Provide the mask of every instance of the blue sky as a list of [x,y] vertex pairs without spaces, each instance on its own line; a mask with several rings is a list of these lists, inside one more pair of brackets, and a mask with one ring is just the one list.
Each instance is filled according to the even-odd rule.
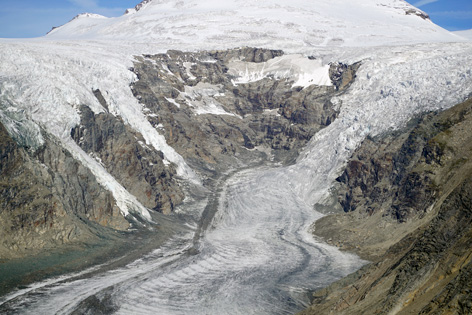
[[468,29],[472,29],[472,0],[408,0],[408,2],[428,13],[432,21],[444,28],[452,31]]
[[[54,26],[59,26],[66,23],[79,13],[89,12],[101,14],[109,17],[122,15],[127,8],[132,8],[142,0],[0,0],[0,38],[13,38],[36,37],[45,35]],[[408,2],[418,7],[429,14],[433,22],[449,30],[453,30],[472,29],[472,0],[409,0]]]
[[132,8],[142,0],[0,0],[0,38],[18,38],[43,36],[55,26],[61,26],[69,21],[78,14],[87,12],[100,14],[109,17],[122,15],[127,8]]

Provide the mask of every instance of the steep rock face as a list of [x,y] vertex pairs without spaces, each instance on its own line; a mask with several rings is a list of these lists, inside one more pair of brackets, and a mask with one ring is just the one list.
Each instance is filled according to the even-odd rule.
[[385,214],[393,217],[400,222],[405,222],[414,215],[424,213],[432,203],[435,192],[435,186],[428,172],[418,172],[416,167],[419,163],[426,164],[432,164],[427,158],[433,143],[428,143],[440,129],[434,127],[434,122],[430,121],[431,117],[427,117],[407,135],[390,135],[382,139],[368,139],[364,141],[362,149],[358,151],[349,162],[344,172],[337,180],[344,185],[339,194],[339,200],[345,212],[354,211],[359,207],[372,214],[373,210],[385,209]]
[[261,152],[271,152],[283,159],[288,160],[296,156],[298,152],[316,132],[333,121],[337,114],[330,102],[331,97],[345,89],[355,76],[356,66],[332,65],[332,76],[339,84],[335,86],[320,86],[296,87],[290,80],[268,76],[236,84],[237,77],[234,73],[234,62],[253,63],[262,63],[283,55],[282,51],[275,51],[251,48],[233,50],[192,53],[173,51],[158,55],[147,55],[138,59],[132,70],[137,74],[139,80],[132,85],[133,92],[143,105],[149,121],[165,135],[167,143],[172,147],[196,168],[210,172],[223,170],[257,159]]
[[[472,287],[470,276],[472,251],[469,244],[472,236],[471,219],[472,164],[470,160],[472,148],[470,131],[472,127],[472,99],[441,113],[432,113],[415,122],[405,131],[375,139],[366,140],[353,157],[340,179],[344,191],[341,195],[341,200],[349,204],[348,213],[325,217],[315,225],[315,233],[345,245],[345,248],[356,249],[355,243],[363,248],[360,253],[377,261],[355,274],[315,294],[314,305],[307,313],[363,314],[367,313],[384,314],[441,314],[449,312],[462,314],[469,313],[472,309],[470,294]],[[391,238],[387,243],[384,238]],[[389,187],[390,191],[382,189]]]
[[[472,298],[468,293],[472,288],[472,281],[466,277],[470,273],[472,252],[469,246],[472,234],[472,178],[469,172],[469,177],[448,196],[442,205],[437,216],[426,228],[424,232],[420,232],[418,237],[405,255],[391,269],[395,275],[395,279],[387,295],[386,308],[412,310],[420,309],[419,305],[415,305],[411,302],[422,304],[427,302],[426,306],[422,307],[420,313],[428,314],[434,311],[439,313],[443,310],[461,310],[469,313],[472,309]],[[413,297],[413,301],[409,301],[408,295]],[[433,297],[431,301],[425,300],[429,297]]]
[[[163,162],[164,158],[162,152],[157,152],[146,145],[141,135],[135,132],[120,119],[108,113],[101,113],[96,115],[86,106],[80,106],[81,125],[71,130],[71,136],[83,150],[96,158],[116,180],[140,201],[145,207],[165,213],[170,213],[183,199],[183,194],[174,179],[175,169],[172,165],[166,166]],[[96,94],[100,101],[101,93],[97,90]]]
[[[1,188],[0,194],[2,202],[0,212],[1,221],[2,257],[9,257],[11,253],[23,251],[29,247],[41,247],[45,245],[40,242],[36,242],[36,236],[48,231],[50,227],[53,227],[60,217],[66,214],[58,199],[54,197],[51,190],[42,183],[34,174],[31,170],[25,167],[29,161],[25,152],[20,149],[8,134],[5,128],[1,124],[0,128]],[[67,229],[62,228],[58,228],[55,232],[65,231]],[[57,235],[58,242],[62,240],[61,236]],[[74,230],[70,227],[69,232]]]
[[69,216],[85,219],[99,224],[103,226],[109,227],[120,230],[128,229],[129,224],[122,216],[119,209],[116,205],[112,194],[100,185],[93,174],[79,162],[67,151],[56,144],[50,139],[43,148],[41,148],[36,152],[34,157],[41,163],[47,166],[52,178],[53,192],[60,200]]
[[98,185],[94,176],[67,152],[47,138],[45,145],[35,152],[28,151],[16,144],[4,127],[0,123],[0,176],[0,198],[1,202],[0,215],[0,233],[2,241],[0,245],[1,258],[5,259],[36,253],[39,249],[56,246],[73,241],[83,241],[93,237],[83,221],[91,221],[106,226],[121,229],[127,228],[128,224],[119,213],[111,194]]
[[[465,148],[455,148],[457,144],[449,139],[452,126],[460,126],[466,122],[470,110],[467,102],[439,115],[435,113],[429,114],[414,122],[415,126],[408,131],[403,133],[384,136],[378,139],[367,139],[349,162],[343,174],[337,180],[343,184],[339,190],[339,199],[345,212],[349,212],[359,208],[370,213],[384,208],[385,214],[391,216],[400,222],[404,222],[418,215],[423,215],[433,203],[445,185],[456,173],[456,168],[468,160],[467,153],[457,154]],[[375,210],[373,205],[379,205]]]

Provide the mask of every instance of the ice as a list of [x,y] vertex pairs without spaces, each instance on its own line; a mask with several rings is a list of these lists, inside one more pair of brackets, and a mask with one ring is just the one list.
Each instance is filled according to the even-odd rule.
[[455,34],[469,40],[472,40],[472,30],[462,30],[464,31],[460,31],[452,32]]
[[[133,96],[129,85],[137,79],[129,69],[139,55],[165,52],[169,49],[193,50],[230,48],[248,46],[285,50],[287,55],[259,64],[234,61],[229,70],[235,77],[235,85],[270,77],[283,78],[301,87],[313,84],[328,85],[329,62],[361,63],[356,79],[344,95],[331,100],[340,114],[334,122],[314,136],[294,165],[286,167],[268,166],[236,173],[219,187],[217,211],[209,229],[199,238],[193,239],[198,220],[187,223],[188,233],[177,235],[158,250],[122,268],[33,286],[28,292],[18,292],[2,300],[0,308],[24,314],[70,314],[85,300],[93,295],[114,305],[118,314],[279,314],[294,313],[307,305],[306,291],[321,287],[359,268],[364,262],[358,258],[316,241],[310,233],[310,225],[321,216],[312,206],[328,201],[331,186],[352,153],[366,137],[397,129],[418,113],[449,108],[472,95],[472,43],[417,44],[421,42],[448,42],[464,40],[417,16],[415,8],[400,0],[377,0],[259,1],[237,0],[177,1],[148,1],[138,10],[117,18],[82,17],[54,30],[45,38],[30,40],[0,40],[0,118],[13,134],[36,145],[42,143],[40,127],[58,138],[64,147],[93,172],[101,184],[112,192],[124,216],[134,211],[149,219],[147,211],[92,157],[83,152],[70,137],[70,130],[79,123],[78,106],[85,104],[96,113],[105,111],[93,94],[93,90],[100,89],[112,114],[119,116],[145,138],[146,145],[164,153],[166,164],[175,163],[179,174],[185,180],[199,182],[194,172],[146,119],[146,110]],[[224,92],[219,85],[201,85],[186,87],[177,100],[167,99],[175,105],[185,102],[198,114],[229,114],[218,101],[218,95]],[[202,200],[190,210],[178,209],[178,214],[196,217],[207,204]],[[187,74],[191,77],[191,64],[186,64]]]
[[231,48],[244,46],[263,47],[275,47],[289,51],[299,52],[301,48],[320,46],[358,46],[394,45],[438,41],[457,41],[462,39],[415,14],[423,12],[401,0],[318,0],[314,1],[298,0],[288,2],[284,0],[251,1],[247,0],[190,0],[186,1],[170,0],[155,0],[147,3],[137,12],[119,17],[106,19],[86,18],[75,20],[49,33],[48,38],[61,39],[109,39],[132,40],[136,42],[146,42],[151,40],[157,43],[166,43],[168,48],[186,47],[186,50]]
[[312,60],[300,54],[292,54],[274,58],[262,63],[250,63],[236,60],[229,63],[229,73],[237,78],[233,80],[233,84],[244,84],[258,81],[268,77],[271,77],[278,80],[285,79],[290,81],[294,81],[293,87],[299,86],[304,87],[311,85],[319,85],[330,86],[332,85],[329,74],[330,65],[323,65],[322,60]]

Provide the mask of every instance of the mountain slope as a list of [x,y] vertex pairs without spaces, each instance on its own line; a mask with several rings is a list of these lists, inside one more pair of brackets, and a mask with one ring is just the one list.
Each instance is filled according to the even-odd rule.
[[401,0],[367,0],[343,1],[339,0],[293,1],[288,2],[280,0],[260,1],[237,0],[211,1],[198,1],[154,0],[144,2],[135,9],[120,17],[107,19],[100,16],[87,14],[81,15],[65,25],[51,31],[47,37],[53,39],[116,39],[132,41],[153,41],[166,44],[168,48],[187,49],[230,48],[240,46],[249,46],[264,47],[268,45],[289,51],[294,48],[321,46],[354,46],[393,45],[420,42],[445,41],[456,41],[461,39],[432,23],[425,13]]
[[472,212],[472,174],[471,151],[472,99],[443,112],[431,113],[413,121],[409,127],[401,131],[366,140],[355,153],[342,177],[339,198],[350,205],[349,212],[325,217],[316,223],[315,233],[330,239],[348,249],[370,256],[374,262],[349,278],[315,294],[315,302],[311,309],[303,314],[363,314],[367,313],[384,314],[439,314],[448,313],[469,314],[472,309],[470,292],[472,285],[470,279],[472,251],[470,247]]
[[457,35],[465,38],[469,40],[472,40],[472,30],[463,30],[465,31],[460,31],[452,32]]

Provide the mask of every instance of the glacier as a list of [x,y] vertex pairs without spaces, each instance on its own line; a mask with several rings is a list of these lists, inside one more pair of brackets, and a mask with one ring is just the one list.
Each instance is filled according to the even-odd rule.
[[198,1],[194,0],[181,1],[175,0],[154,1],[144,2],[134,14],[126,14],[120,17],[105,19],[85,15],[51,31],[47,37],[53,39],[82,39],[121,40],[139,42],[151,40],[156,43],[165,42],[168,49],[180,49],[184,46],[186,50],[211,49],[224,49],[245,46],[258,47],[270,45],[288,52],[295,47],[340,46],[355,46],[359,47],[385,45],[397,45],[417,42],[460,41],[461,37],[452,34],[429,21],[425,13],[402,0],[352,0],[348,2],[340,0],[293,1],[274,0],[266,1],[232,0],[219,1],[215,0]]
[[[332,100],[340,113],[336,121],[313,137],[294,165],[284,167],[271,165],[236,173],[226,181],[219,196],[218,210],[211,224],[198,241],[194,241],[195,227],[191,223],[187,232],[176,236],[159,249],[124,267],[99,273],[95,270],[33,285],[0,299],[0,306],[20,314],[68,314],[83,307],[83,301],[92,296],[109,301],[118,314],[216,314],[289,314],[306,307],[308,290],[322,287],[356,270],[365,263],[357,257],[315,240],[310,233],[311,224],[323,215],[313,210],[315,205],[329,203],[330,189],[350,155],[365,138],[401,128],[414,116],[424,112],[446,109],[472,96],[472,44],[420,18],[422,12],[400,0],[338,1],[250,1],[145,1],[140,8],[118,18],[105,18],[87,14],[49,33],[47,37],[29,40],[0,40],[0,100],[9,106],[0,108],[0,118],[12,134],[29,129],[27,142],[42,144],[40,127],[59,139],[74,156],[90,169],[103,185],[112,192],[124,216],[133,210],[151,222],[149,212],[91,157],[84,153],[70,138],[70,129],[79,123],[78,107],[86,103],[96,114],[105,111],[92,92],[100,88],[112,112],[144,136],[147,144],[163,152],[167,161],[176,165],[180,177],[200,186],[200,178],[147,121],[142,106],[133,95],[129,87],[138,78],[129,70],[136,56],[165,52],[169,49],[197,50],[245,46],[284,49],[288,55],[251,69],[236,60],[231,69],[236,77],[235,85],[271,76],[287,78],[302,87],[312,84],[327,85],[326,74],[330,62],[362,63],[356,79],[343,96]],[[196,113],[229,114],[210,101],[217,93],[213,89],[204,96],[209,98],[206,104],[193,103]],[[301,62],[301,56],[315,57],[311,62]]]
[[[364,262],[358,258],[315,240],[309,232],[311,224],[322,215],[312,209],[315,204],[327,202],[331,185],[353,151],[367,135],[373,136],[402,127],[413,116],[426,111],[441,110],[460,102],[472,94],[472,71],[466,65],[472,64],[472,45],[463,43],[452,44],[427,44],[369,49],[354,48],[350,51],[321,48],[313,53],[321,60],[338,60],[342,62],[363,61],[356,80],[343,96],[333,101],[340,113],[337,119],[314,137],[294,165],[285,167],[264,167],[238,173],[227,180],[219,197],[219,207],[210,227],[195,245],[193,241],[194,226],[187,234],[177,236],[156,251],[125,267],[91,276],[74,277],[43,285],[37,284],[31,289],[5,297],[0,303],[23,314],[53,313],[67,314],[80,308],[86,298],[93,295],[101,299],[108,296],[117,314],[151,314],[158,312],[165,314],[207,314],[211,313],[290,314],[308,305],[306,295],[309,289],[321,287],[358,269]],[[66,134],[55,119],[49,128],[52,132],[60,129],[59,135]],[[46,118],[40,115],[36,122],[48,127]],[[93,168],[93,159],[82,158],[83,162]],[[121,111],[119,115],[130,115],[131,111]],[[189,255],[190,249],[196,249],[199,253]],[[66,111],[74,114],[67,105]],[[68,147],[72,151],[81,149]]]

